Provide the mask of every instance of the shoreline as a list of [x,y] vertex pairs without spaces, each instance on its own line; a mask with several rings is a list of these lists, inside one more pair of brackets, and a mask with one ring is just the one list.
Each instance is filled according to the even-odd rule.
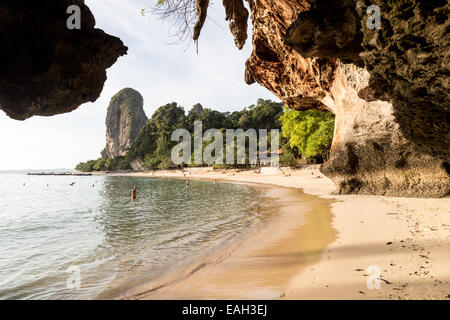
[[159,278],[150,280],[140,276],[123,283],[111,283],[109,288],[95,298],[97,299],[207,299],[276,299],[283,295],[289,281],[300,269],[304,269],[320,259],[320,254],[334,238],[335,232],[331,226],[331,214],[328,201],[304,194],[299,189],[279,187],[275,188],[261,184],[239,183],[254,189],[262,200],[258,205],[259,217],[245,230],[238,233],[230,242],[210,248],[207,252],[194,256],[180,264],[170,268]]
[[[315,262],[306,268],[299,264],[297,272],[291,274],[279,298],[284,299],[450,299],[450,229],[450,198],[432,199],[353,195],[333,195],[334,184],[318,170],[318,165],[302,169],[283,168],[284,172],[266,175],[252,171],[226,170],[212,170],[212,168],[185,168],[186,177],[181,171],[163,171],[111,174],[144,177],[210,180],[217,180],[238,183],[253,183],[271,186],[302,189],[306,195],[312,195],[327,200],[331,200],[332,226],[337,232],[337,238],[330,243]],[[381,288],[369,289],[367,284],[368,280],[378,278],[375,273],[378,269],[380,273],[378,282]],[[293,246],[285,243],[286,250]]]

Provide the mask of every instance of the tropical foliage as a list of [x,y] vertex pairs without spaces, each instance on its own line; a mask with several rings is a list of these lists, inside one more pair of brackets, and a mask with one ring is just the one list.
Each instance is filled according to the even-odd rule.
[[318,156],[327,159],[334,132],[334,115],[329,112],[325,112],[314,110],[298,111],[285,107],[285,111],[281,117],[282,135],[287,139],[289,147],[304,158],[314,157]]
[[[204,107],[200,104],[194,105],[186,115],[185,110],[174,102],[162,106],[156,110],[125,155],[111,159],[102,158],[81,163],[75,168],[80,171],[114,171],[130,169],[131,162],[135,159],[140,159],[144,165],[146,169],[167,169],[174,166],[171,160],[171,149],[180,142],[171,142],[171,135],[174,130],[180,128],[187,129],[192,135],[194,131],[194,121],[202,121],[202,132],[213,128],[221,130],[223,137],[226,129],[281,129],[282,137],[281,143],[283,151],[279,161],[283,165],[295,165],[295,158],[300,157],[306,158],[315,157],[327,159],[334,132],[334,117],[332,113],[313,110],[302,111],[292,110],[280,103],[262,99],[258,99],[256,104],[235,112],[221,112]],[[203,140],[203,149],[211,142]],[[215,167],[227,167],[227,165],[215,165]],[[237,153],[237,147],[235,142],[235,157]],[[223,149],[222,154],[224,158],[226,153]],[[248,166],[248,156],[246,162]]]
[[[184,128],[193,134],[195,121],[202,121],[202,132],[212,128],[219,129],[224,133],[224,129],[241,129],[246,130],[250,128],[261,129],[280,129],[280,117],[283,112],[283,104],[259,98],[256,104],[235,112],[221,112],[204,107],[200,104],[194,105],[186,116],[184,109],[173,102],[158,108],[149,120],[129,149],[126,155],[112,159],[98,159],[79,164],[76,169],[80,171],[113,171],[130,169],[131,161],[137,158],[141,159],[147,169],[159,168],[164,169],[172,167],[171,156],[171,150],[179,142],[172,142],[170,138],[173,131],[179,128]],[[208,144],[205,140],[203,148]]]

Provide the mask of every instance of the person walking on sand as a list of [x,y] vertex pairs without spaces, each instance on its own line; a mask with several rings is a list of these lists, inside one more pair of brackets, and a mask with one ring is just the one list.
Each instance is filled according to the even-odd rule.
[[137,198],[137,191],[136,193],[137,188],[135,185],[132,190],[131,199],[134,200]]

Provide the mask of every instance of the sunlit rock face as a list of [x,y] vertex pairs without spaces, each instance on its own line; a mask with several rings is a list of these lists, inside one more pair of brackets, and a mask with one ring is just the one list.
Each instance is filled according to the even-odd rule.
[[[95,101],[100,95],[107,77],[106,69],[113,65],[120,56],[126,54],[127,49],[120,39],[109,35],[99,29],[94,28],[95,24],[94,16],[82,0],[30,1],[1,0],[0,5],[0,108],[13,119],[23,120],[35,115],[49,116],[72,111],[83,103]],[[71,15],[66,12],[70,5],[77,5],[81,10],[81,29],[68,30],[67,20]]]
[[342,194],[354,193],[399,196],[416,196],[439,197],[449,195],[450,187],[446,162],[438,157],[425,152],[413,142],[405,136],[397,120],[392,103],[378,100],[369,102],[359,98],[358,92],[368,85],[370,76],[367,70],[351,65],[342,64],[337,71],[335,80],[328,96],[323,100],[336,115],[335,136],[333,140],[330,160],[320,168],[323,173],[333,179],[338,188],[338,192]]
[[117,93],[112,99],[108,107],[106,121],[106,146],[100,155],[105,158],[112,158],[125,155],[128,149],[136,139],[139,133],[146,123],[148,119],[143,109],[143,98],[139,92],[130,88],[125,88]]
[[[250,4],[253,27],[253,52],[246,65],[246,80],[249,84],[257,82],[269,89],[292,108],[300,110],[310,108],[329,110],[336,115],[335,137],[333,141],[330,160],[322,166],[322,172],[334,180],[339,193],[377,194],[382,195],[441,197],[450,194],[449,163],[450,148],[448,131],[449,123],[449,38],[448,1],[377,1],[326,1],[250,0]],[[381,8],[381,29],[369,29],[367,23],[367,7],[373,3]]]
[[291,107],[299,110],[309,108],[328,109],[321,101],[332,85],[334,74],[338,64],[336,59],[318,58],[304,58],[296,51],[284,43],[284,37],[289,26],[295,22],[299,13],[308,10],[312,1],[264,0],[250,0],[249,4],[251,9],[251,17],[253,25],[253,51],[246,64],[245,80],[249,84],[257,82],[267,88]]

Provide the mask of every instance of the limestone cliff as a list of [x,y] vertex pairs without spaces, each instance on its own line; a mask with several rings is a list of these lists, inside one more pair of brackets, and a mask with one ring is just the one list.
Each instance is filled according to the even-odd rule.
[[[340,193],[358,193],[407,196],[445,196],[450,194],[449,163],[450,151],[449,118],[449,88],[450,62],[448,53],[449,47],[449,5],[447,1],[373,1],[249,0],[253,25],[253,52],[246,65],[246,80],[249,84],[258,82],[270,90],[291,107],[297,109],[315,108],[332,111],[336,116],[335,136],[333,141],[330,160],[322,166],[322,172],[334,180]],[[381,29],[370,30],[367,26],[367,7],[373,3],[381,8]]]
[[[23,120],[35,115],[48,116],[72,111],[85,102],[94,101],[99,97],[106,79],[106,69],[113,65],[120,56],[126,54],[127,50],[120,39],[109,35],[95,27],[95,19],[88,7],[84,4],[84,0],[28,1],[2,0],[0,4],[0,108],[10,117],[19,120]],[[70,15],[67,12],[68,6],[77,5],[81,10],[81,29],[69,30],[66,23]]]
[[106,146],[100,155],[105,158],[113,158],[117,156],[125,155],[128,149],[137,137],[140,131],[145,125],[148,119],[143,109],[143,98],[139,92],[130,88],[125,88],[117,93],[111,100],[107,110],[106,125],[107,130],[106,135]]

